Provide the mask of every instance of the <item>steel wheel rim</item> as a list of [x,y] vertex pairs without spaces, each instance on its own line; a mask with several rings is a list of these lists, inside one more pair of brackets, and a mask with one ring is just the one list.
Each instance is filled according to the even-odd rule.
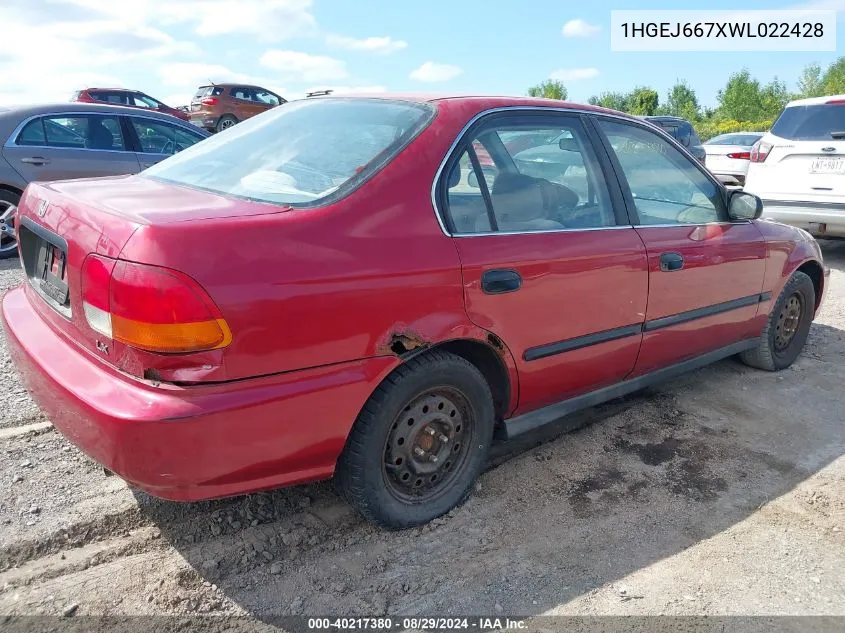
[[0,201],[0,253],[4,254],[17,249],[17,241],[15,231],[15,217],[17,208],[14,204],[4,201]]
[[426,391],[412,399],[394,419],[385,442],[382,466],[383,476],[388,489],[393,496],[405,502],[421,504],[430,502],[444,494],[459,475],[467,459],[473,439],[475,424],[474,414],[467,398],[463,393],[453,387],[437,387]]
[[793,293],[785,302],[778,315],[777,321],[775,325],[775,338],[774,345],[776,351],[782,352],[791,344],[800,325],[803,312],[803,297],[798,293]]
[[230,119],[226,119],[222,121],[220,125],[221,129],[226,129],[234,125],[234,122]]

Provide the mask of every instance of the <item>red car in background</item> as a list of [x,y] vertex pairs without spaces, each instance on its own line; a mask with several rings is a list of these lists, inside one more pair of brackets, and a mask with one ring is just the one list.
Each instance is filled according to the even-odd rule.
[[[134,176],[30,184],[19,203],[17,232],[26,281],[3,298],[2,313],[12,355],[34,399],[63,434],[104,466],[149,493],[173,500],[208,499],[333,477],[341,492],[366,517],[392,529],[423,524],[465,500],[484,465],[495,433],[509,438],[571,413],[732,355],[762,370],[783,370],[799,356],[828,282],[819,246],[806,232],[773,222],[758,222],[760,198],[725,188],[666,133],[636,118],[594,107],[523,98],[422,98],[384,96],[304,99],[253,117]],[[535,133],[543,143],[512,153],[502,138]],[[478,145],[489,154],[494,173],[483,176]]]
[[167,105],[156,99],[139,91],[124,89],[102,88],[89,88],[75,92],[72,96],[71,102],[98,103],[116,105],[152,110],[162,113],[171,115],[185,121],[189,119],[187,112]]

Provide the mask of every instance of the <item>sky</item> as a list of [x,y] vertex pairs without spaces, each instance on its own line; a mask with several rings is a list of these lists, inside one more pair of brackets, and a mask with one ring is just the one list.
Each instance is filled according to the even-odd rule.
[[[0,0],[0,105],[68,100],[73,91],[86,87],[128,87],[141,90],[173,106],[186,105],[197,87],[203,83],[231,81],[257,83],[291,100],[315,89],[376,92],[385,91],[523,95],[528,87],[548,78],[563,79],[572,101],[581,102],[604,91],[626,91],[643,84],[657,89],[662,99],[676,80],[685,79],[696,91],[702,105],[713,106],[730,73],[746,68],[764,83],[777,76],[793,90],[802,69],[812,61],[825,65],[845,53],[611,52],[608,28],[611,9],[737,9],[736,1],[685,2],[677,0],[563,2],[559,0],[428,0],[422,3],[405,0]],[[745,0],[742,9],[838,9],[837,48],[845,52],[845,0]]]

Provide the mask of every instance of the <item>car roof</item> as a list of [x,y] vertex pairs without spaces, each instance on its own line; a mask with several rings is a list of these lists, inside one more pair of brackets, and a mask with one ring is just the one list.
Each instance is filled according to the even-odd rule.
[[841,102],[845,102],[845,94],[839,94],[837,95],[829,95],[820,97],[816,97],[793,100],[787,103],[786,107],[814,105],[818,105],[836,101]]
[[689,122],[684,118],[671,115],[646,115],[641,117],[642,118],[649,121],[668,122]]
[[12,106],[0,110],[0,144],[4,143],[8,136],[21,122],[30,117],[42,115],[65,114],[91,114],[96,113],[151,118],[173,123],[177,122],[183,126],[188,126],[185,122],[171,115],[150,110],[110,105],[73,102],[60,102],[62,103]]
[[101,91],[122,92],[129,92],[136,93],[141,91],[133,89],[125,88],[101,87],[87,87],[83,89],[86,91],[95,90]]
[[160,118],[167,121],[171,121],[176,117],[155,111],[114,105],[73,102],[59,102],[61,103],[12,106],[0,111],[0,118],[17,118],[21,119],[31,116],[46,114],[79,113],[100,113],[117,115],[146,116],[153,118]]
[[628,114],[597,106],[553,99],[539,98],[523,96],[508,96],[430,93],[402,93],[380,92],[372,93],[362,92],[358,93],[321,95],[308,98],[308,100],[327,99],[374,99],[420,103],[447,103],[451,106],[463,104],[471,105],[480,110],[502,107],[543,107],[612,114],[635,120],[637,118]]
[[243,83],[216,83],[214,84],[206,84],[198,86],[198,89],[212,87],[236,87],[255,88],[267,90],[261,86],[253,84]]

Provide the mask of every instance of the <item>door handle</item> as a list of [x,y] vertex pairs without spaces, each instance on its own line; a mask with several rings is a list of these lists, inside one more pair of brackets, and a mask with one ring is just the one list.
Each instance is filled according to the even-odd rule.
[[38,166],[48,164],[49,160],[42,157],[27,157],[21,159],[21,162],[28,164],[34,165]]
[[522,279],[518,272],[511,270],[498,269],[485,271],[482,275],[481,280],[482,291],[487,294],[502,294],[517,291],[521,287]]
[[684,258],[680,253],[670,252],[660,254],[660,267],[661,271],[669,272],[681,270],[684,266]]

